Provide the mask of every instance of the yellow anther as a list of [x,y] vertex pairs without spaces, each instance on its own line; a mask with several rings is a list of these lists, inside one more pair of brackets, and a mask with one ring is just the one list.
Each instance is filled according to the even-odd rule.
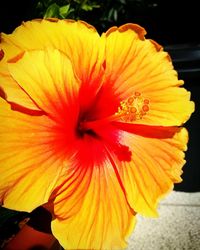
[[149,100],[142,97],[141,93],[139,92],[135,92],[134,95],[125,100],[120,102],[120,106],[118,107],[118,111],[115,115],[121,119],[123,121],[128,122],[132,122],[139,119],[143,119],[142,118],[149,110]]

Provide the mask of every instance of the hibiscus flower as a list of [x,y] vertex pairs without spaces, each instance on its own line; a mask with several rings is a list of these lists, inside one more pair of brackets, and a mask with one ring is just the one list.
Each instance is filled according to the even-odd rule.
[[0,48],[0,85],[1,91],[0,110],[0,197],[2,205],[7,208],[29,212],[44,204],[50,204],[52,208],[52,232],[64,248],[73,249],[120,249],[126,247],[126,240],[134,228],[137,213],[146,216],[157,216],[158,201],[173,188],[173,184],[181,181],[182,167],[185,163],[184,156],[188,139],[187,131],[182,126],[189,118],[194,109],[194,104],[190,100],[190,94],[182,87],[183,81],[178,79],[169,56],[157,43],[144,37],[146,31],[137,24],[127,24],[120,27],[113,27],[100,36],[94,28],[85,22],[79,21],[51,19],[47,20],[34,20],[25,22],[9,35],[2,33]]

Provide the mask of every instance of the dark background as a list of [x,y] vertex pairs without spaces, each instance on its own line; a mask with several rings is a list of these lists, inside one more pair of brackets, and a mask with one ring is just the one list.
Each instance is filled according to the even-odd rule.
[[[199,12],[198,1],[194,0],[184,0],[186,1],[174,0],[127,0],[128,4],[124,8],[126,12],[118,17],[118,20],[106,24],[104,30],[110,27],[110,25],[119,25],[128,22],[134,22],[139,24],[144,27],[148,32],[147,37],[154,39],[162,45],[189,43],[196,44],[200,42],[199,35],[200,16]],[[0,13],[0,32],[10,33],[23,21],[40,17],[36,6],[38,0],[20,0],[16,1],[6,0],[1,0]],[[101,22],[98,18],[101,16],[102,9],[100,8],[92,12],[88,12],[82,15],[83,18],[96,26],[101,33],[103,31],[101,25],[97,24]],[[111,2],[108,7],[111,8],[112,4],[121,0],[111,0],[109,1],[98,1],[101,2]]]
[[[200,41],[199,37],[200,31],[200,16],[199,12],[198,1],[193,0],[187,1],[164,1],[156,1],[155,5],[152,1],[143,1],[143,4],[136,4],[138,1],[132,1],[132,7],[128,6],[124,15],[121,15],[119,19],[115,22],[114,21],[104,25],[106,30],[111,25],[119,25],[128,22],[132,22],[137,23],[144,27],[148,32],[146,37],[153,39],[164,46],[165,50],[169,52],[172,58],[175,68],[179,74],[179,78],[182,78],[185,82],[185,88],[191,91],[192,99],[196,105],[196,110],[191,119],[186,123],[190,136],[186,158],[187,162],[183,169],[183,182],[175,185],[175,190],[190,192],[200,191],[200,165],[199,161],[200,151],[200,131],[199,101],[200,93]],[[0,14],[0,31],[6,33],[10,33],[23,21],[39,17],[35,9],[35,0],[19,1],[1,1]],[[98,25],[98,15],[100,15],[100,10],[98,10],[94,13],[86,13],[84,20],[88,21],[96,26],[97,29],[101,34],[102,30],[102,26]]]

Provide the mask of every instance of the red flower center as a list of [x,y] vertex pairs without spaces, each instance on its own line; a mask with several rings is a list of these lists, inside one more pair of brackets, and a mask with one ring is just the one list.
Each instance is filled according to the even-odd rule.
[[[78,123],[76,132],[79,138],[82,142],[81,148],[79,149],[89,153],[89,157],[98,162],[105,159],[108,152],[117,156],[118,160],[123,161],[131,161],[131,152],[128,147],[120,143],[120,137],[121,131],[115,128],[110,122],[107,118],[100,120],[93,120],[91,121],[87,120],[87,116],[82,116]],[[86,144],[89,149],[86,149]]]

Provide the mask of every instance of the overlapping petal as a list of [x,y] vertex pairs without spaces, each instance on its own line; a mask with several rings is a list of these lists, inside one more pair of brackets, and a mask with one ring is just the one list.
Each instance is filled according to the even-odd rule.
[[11,110],[7,103],[1,99],[1,103],[0,117],[1,123],[0,134],[1,144],[0,148],[1,154],[1,195],[3,204],[9,208],[30,211],[36,207],[47,202],[50,195],[58,178],[61,174],[62,170],[66,168],[66,163],[65,158],[69,157],[70,151],[73,147],[79,110],[78,96],[79,82],[74,75],[71,64],[67,56],[55,49],[49,49],[50,50],[24,52],[26,53],[15,62],[10,62],[9,67],[10,74],[20,87],[27,95],[40,109],[40,113],[34,114],[27,110],[23,110],[15,109],[18,111]]
[[55,123],[50,119],[44,115],[38,116],[32,116],[11,110],[9,105],[2,99],[0,99],[0,166],[0,194],[1,202],[5,207],[22,211],[31,211],[38,206],[47,202],[52,191],[56,185],[56,181],[60,178],[64,169],[66,168],[66,164],[63,164],[64,155],[56,149],[55,144],[58,140],[54,132]]
[[125,188],[128,201],[132,207],[136,212],[145,216],[157,216],[157,206],[160,199],[170,191],[173,189],[173,184],[181,181],[182,168],[185,163],[184,156],[184,152],[187,148],[188,135],[186,129],[182,128],[175,132],[173,136],[168,138],[168,134],[166,134],[166,138],[156,138],[156,130],[154,131],[155,135],[154,138],[148,138],[141,135],[131,134],[124,131],[122,138],[122,143],[126,143],[132,153],[132,158],[130,162],[120,162],[116,159],[116,166],[118,166],[118,171]]
[[126,189],[124,193],[131,207],[138,213],[148,216],[157,216],[157,207],[159,199],[173,188],[173,184],[181,181],[182,168],[185,162],[184,156],[185,156],[184,152],[187,148],[188,135],[186,129],[178,127],[156,126],[152,126],[146,125],[125,123],[114,121],[111,123],[109,132],[104,129],[109,127],[106,123],[106,119],[93,122],[87,123],[100,137],[110,152],[114,159],[112,165],[116,170],[116,178],[118,178],[119,183],[122,183],[122,188]]
[[62,185],[62,192],[58,192],[54,201],[54,208],[55,218],[52,223],[52,229],[54,234],[64,248],[73,249],[122,249],[126,247],[126,242],[125,240],[133,228],[135,223],[135,213],[129,206],[119,183],[109,159],[107,159],[102,165],[94,166],[87,166],[84,170],[79,168],[76,172],[74,172],[71,178]]
[[78,118],[76,117],[78,116],[79,104],[77,99],[80,86],[79,81],[75,76],[70,60],[61,52],[55,49],[51,49],[47,50],[38,50],[27,52],[23,55],[21,59],[14,63],[9,63],[8,67],[10,74],[20,87],[22,92],[23,90],[35,104],[37,106],[43,111],[52,117],[60,122],[66,122],[66,119],[70,121],[71,127],[75,127],[74,123],[75,124]]
[[170,126],[181,125],[188,120],[194,109],[194,104],[190,100],[190,93],[183,88],[180,88],[184,81],[178,80],[177,73],[173,68],[173,66],[168,54],[162,50],[161,46],[150,40],[145,39],[144,36],[145,32],[143,28],[133,24],[122,25],[120,28],[112,28],[105,33],[106,39],[106,58],[105,85],[108,85],[108,89],[112,88],[112,93],[120,99],[120,101],[128,98],[134,95],[135,92],[140,93],[144,99],[148,99],[150,103],[149,106],[150,110],[143,119],[135,121],[135,123],[151,125]]
[[[98,34],[94,28],[88,24],[81,21],[77,22],[70,20],[63,20],[51,19],[49,20],[36,20],[25,22],[20,26],[10,35],[2,34],[1,43],[1,47],[4,52],[3,60],[0,61],[0,75],[9,77],[9,73],[5,64],[7,60],[17,56],[20,53],[24,51],[43,49],[50,47],[56,48],[66,54],[71,61],[76,75],[80,78],[83,90],[84,93],[86,84],[90,93],[90,97],[94,95],[97,92],[101,85],[102,71],[102,65],[104,58],[104,42],[100,39]],[[9,101],[17,103],[29,108],[36,109],[34,105],[31,107],[29,100],[25,100],[23,95],[20,103],[11,90],[15,88],[16,95],[22,96],[21,90],[16,85],[15,81],[10,82],[13,86],[9,87],[4,82],[0,77],[1,86],[5,92]],[[84,98],[82,101],[82,106],[87,107],[92,100],[92,98]]]

